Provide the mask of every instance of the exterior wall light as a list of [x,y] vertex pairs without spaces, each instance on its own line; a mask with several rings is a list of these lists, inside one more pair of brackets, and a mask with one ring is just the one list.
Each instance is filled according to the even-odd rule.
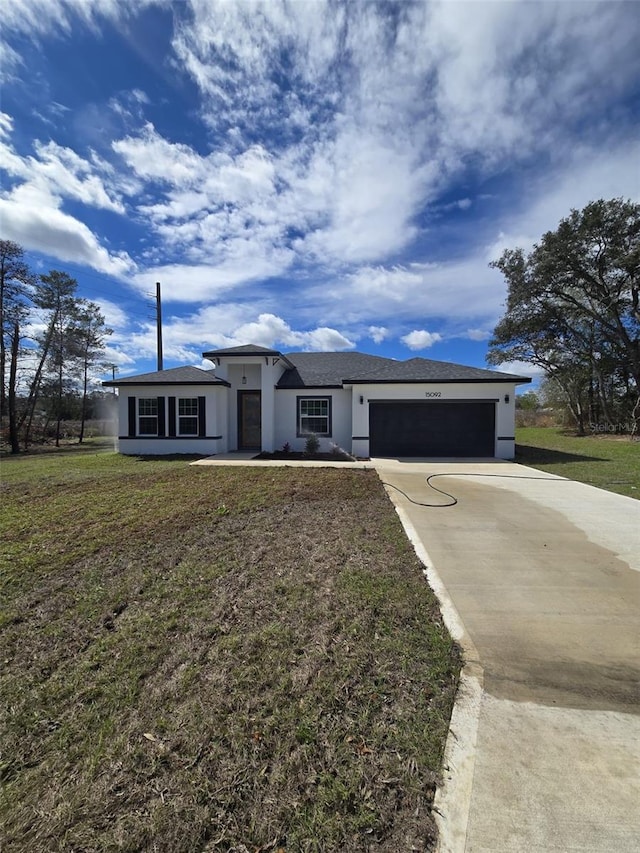
[[364,403],[364,399],[363,395],[360,395],[359,397],[359,401],[361,405]]
[[509,394],[505,394],[504,397],[504,403],[507,404],[510,402],[510,398]]

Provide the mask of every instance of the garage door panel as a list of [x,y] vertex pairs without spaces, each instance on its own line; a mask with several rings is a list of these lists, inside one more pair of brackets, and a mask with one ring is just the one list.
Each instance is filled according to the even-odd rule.
[[428,402],[418,401],[370,402],[369,415],[370,454],[376,456],[476,456],[493,457],[495,445],[495,405],[493,401]]

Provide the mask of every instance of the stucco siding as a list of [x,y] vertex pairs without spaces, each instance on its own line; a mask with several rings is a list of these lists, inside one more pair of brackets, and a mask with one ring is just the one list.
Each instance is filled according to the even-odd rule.
[[[228,450],[227,407],[227,388],[223,386],[191,385],[159,385],[121,386],[118,402],[119,426],[118,448],[120,453],[134,455],[142,454],[157,455],[165,455],[174,453],[209,454],[224,452]],[[170,414],[168,402],[169,397],[179,398],[204,398],[205,436],[169,436],[169,426]],[[165,436],[129,435],[129,399],[154,398],[164,398]],[[138,431],[138,417],[136,417],[136,434]]]
[[[319,436],[322,451],[329,451],[334,443],[357,456],[369,457],[369,410],[371,401],[428,401],[433,403],[466,400],[495,400],[495,456],[504,459],[514,458],[515,384],[511,382],[484,383],[480,382],[427,384],[412,383],[392,384],[357,384],[344,389],[332,388],[278,389],[274,387],[281,373],[281,364],[237,363],[226,366],[224,372],[231,386],[184,385],[161,385],[121,386],[119,400],[119,451],[126,454],[223,453],[238,448],[238,391],[260,390],[262,395],[262,449],[279,451],[287,442],[292,450],[305,450],[305,437],[298,434],[298,397],[328,397],[331,401],[331,436]],[[161,397],[165,399],[166,437],[128,436],[129,397]],[[206,436],[169,437],[169,398],[205,397]]]
[[[359,456],[369,456],[369,401],[420,400],[439,402],[458,400],[495,400],[495,435],[495,457],[506,459],[513,458],[515,446],[514,440],[515,420],[515,383],[473,383],[405,384],[353,385],[353,396],[352,453]],[[507,395],[509,402],[504,402]]]
[[118,440],[118,452],[125,455],[166,455],[181,454],[214,455],[225,451],[222,446],[222,440],[213,438],[199,439],[157,438],[139,438],[131,439],[121,436]]
[[295,451],[302,451],[305,447],[305,437],[297,435],[297,397],[331,397],[331,418],[332,422],[331,437],[319,436],[321,452],[329,452],[334,443],[350,452],[351,448],[351,391],[342,389],[308,388],[306,389],[278,389],[275,393],[275,433],[274,450],[280,450],[286,442]]

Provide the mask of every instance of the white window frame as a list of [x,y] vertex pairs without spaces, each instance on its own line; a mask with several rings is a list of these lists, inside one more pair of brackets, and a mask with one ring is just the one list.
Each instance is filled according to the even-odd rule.
[[[199,431],[199,401],[198,397],[190,397],[188,398],[178,398],[177,403],[177,434],[180,436],[197,436]],[[186,431],[182,426],[183,422],[189,420],[195,420],[195,429]],[[195,404],[195,411],[185,412],[180,410],[187,408],[187,404]]]
[[[298,396],[296,404],[297,426],[297,437],[303,437],[312,433],[319,436],[327,437],[331,437],[332,433],[332,396]],[[308,422],[313,420],[326,419],[326,430],[313,429],[309,427]],[[309,413],[308,409],[324,403],[326,406],[326,413]],[[307,410],[303,414],[303,408]],[[310,408],[308,404],[313,404]]]
[[[138,434],[142,436],[158,436],[158,401],[157,397],[141,397],[137,399],[138,413]],[[143,420],[150,421],[153,419],[155,422],[155,430],[143,429],[142,424]],[[146,411],[147,407],[153,411]]]

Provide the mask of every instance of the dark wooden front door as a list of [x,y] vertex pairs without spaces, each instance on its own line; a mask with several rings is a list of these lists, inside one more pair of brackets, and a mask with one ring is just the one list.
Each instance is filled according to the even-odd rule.
[[261,450],[261,391],[238,391],[238,450]]

